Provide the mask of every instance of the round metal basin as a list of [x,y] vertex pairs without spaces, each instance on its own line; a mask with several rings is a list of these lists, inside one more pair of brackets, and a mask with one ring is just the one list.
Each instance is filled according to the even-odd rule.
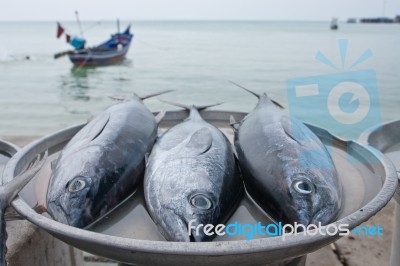
[[[60,150],[83,125],[78,125],[55,133],[38,140],[22,149],[8,164],[4,176],[5,181],[12,179],[16,175],[39,153],[49,149],[48,165],[24,189],[13,203],[13,207],[24,217],[58,238],[80,249],[125,263],[139,265],[251,265],[263,265],[301,256],[314,251],[338,239],[338,235],[333,236],[317,234],[313,236],[306,236],[299,234],[283,237],[270,237],[244,240],[245,236],[231,237],[227,236],[215,238],[212,242],[194,243],[186,243],[166,242],[158,232],[146,210],[141,185],[134,194],[111,213],[89,228],[79,229],[54,221],[46,214],[41,215],[32,210],[33,206],[44,197],[45,189],[50,172],[50,161],[56,158]],[[332,154],[343,188],[343,207],[335,224],[349,224],[350,229],[367,220],[385,206],[394,193],[397,185],[397,177],[394,167],[376,150],[361,146],[355,142],[347,142],[334,137],[324,130],[313,126],[309,126],[320,138]],[[252,200],[249,195],[244,195],[239,206],[228,222],[251,223],[270,223],[268,216]],[[233,115],[237,121],[241,119],[247,114],[242,113],[215,111],[203,111],[203,118],[218,126],[232,141],[233,133],[229,126],[229,116]],[[187,117],[187,111],[168,112],[161,125],[162,129],[177,124]]]
[[[397,171],[400,180],[400,120],[397,120],[378,125],[368,129],[359,137],[359,141],[367,146],[373,147],[383,153],[393,164]],[[400,253],[398,252],[400,244],[400,183],[397,188],[397,192],[394,198],[396,199],[397,203],[395,210],[393,232],[392,240],[391,259],[391,266],[400,265]]]
[[4,168],[6,164],[10,159],[19,149],[20,148],[11,143],[1,140],[0,141],[0,173],[1,183],[2,181],[2,176]]
[[[397,120],[378,125],[368,129],[359,137],[359,141],[364,144],[373,147],[377,149],[389,158],[389,159],[394,165],[398,173],[400,173],[400,120]],[[397,189],[396,200],[400,203],[400,184]],[[399,178],[400,181],[400,175]]]

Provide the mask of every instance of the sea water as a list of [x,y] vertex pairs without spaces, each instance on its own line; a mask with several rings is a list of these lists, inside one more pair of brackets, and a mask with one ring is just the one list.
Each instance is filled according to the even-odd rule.
[[[290,79],[318,75],[324,75],[347,71],[349,65],[353,62],[367,49],[371,49],[373,56],[352,70],[372,69],[376,72],[382,121],[400,118],[400,99],[398,95],[400,80],[400,53],[398,47],[400,40],[400,24],[383,25],[373,24],[339,24],[339,31],[329,30],[329,22],[273,22],[153,21],[132,21],[132,31],[135,35],[127,59],[123,63],[107,67],[89,68],[73,68],[67,57],[54,60],[53,55],[58,52],[71,49],[64,38],[56,39],[56,22],[0,22],[0,136],[11,135],[44,135],[87,120],[114,103],[108,96],[128,96],[134,94],[143,95],[169,89],[176,90],[160,97],[187,104],[207,104],[224,101],[223,105],[213,108],[223,110],[250,111],[256,103],[256,98],[228,82],[235,81],[259,93],[267,92],[269,96],[288,108],[288,97],[285,82]],[[84,36],[90,46],[100,43],[117,31],[116,22],[107,22],[91,27],[95,22],[83,22]],[[153,111],[178,109],[161,103],[156,99],[148,99],[145,104]],[[341,57],[338,45],[338,39],[347,39],[348,45],[346,61],[342,68]],[[319,50],[340,68],[332,68],[316,60],[315,55]],[[61,22],[70,34],[78,34],[79,30],[75,22]],[[317,101],[314,105],[305,107],[317,117],[321,109]],[[121,21],[121,30],[128,25],[129,21]]]

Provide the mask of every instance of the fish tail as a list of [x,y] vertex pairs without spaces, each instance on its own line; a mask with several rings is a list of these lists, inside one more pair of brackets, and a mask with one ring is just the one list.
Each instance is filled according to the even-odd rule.
[[241,122],[237,122],[232,114],[230,117],[230,125],[235,132],[238,131],[240,123]]
[[189,111],[194,108],[195,109],[199,111],[212,107],[217,106],[223,104],[223,102],[216,103],[208,105],[187,105],[170,101],[162,99],[157,99],[160,100],[162,102],[175,106],[180,107],[184,109],[189,110]]
[[252,94],[258,98],[258,99],[262,99],[260,98],[265,97],[267,99],[271,100],[271,102],[275,104],[278,107],[282,109],[284,109],[284,107],[279,103],[274,100],[270,99],[265,92],[263,95],[261,95],[256,93],[236,83],[232,81],[229,81],[229,82],[246,91]]
[[163,91],[162,91],[150,94],[140,97],[139,97],[142,101],[146,99],[161,95],[167,93],[174,91],[175,90],[165,90]]
[[258,98],[262,97],[259,95],[261,94],[258,94],[246,88],[241,85],[239,85],[239,84],[232,81],[229,81],[229,82],[242,89],[252,94]]
[[48,156],[48,152],[46,149],[43,156],[39,154],[32,163],[28,166],[27,170],[23,172],[15,177],[9,182],[3,185],[3,189],[2,193],[6,194],[2,197],[6,200],[6,204],[5,202],[6,207],[11,204],[11,202],[17,195],[24,186],[36,175],[43,166]]
[[157,124],[160,124],[161,120],[165,117],[166,113],[166,111],[162,110],[164,111],[160,111],[155,117],[155,119]]
[[127,96],[107,96],[110,98],[117,101],[125,101],[129,100],[133,98],[139,99],[141,101],[157,96],[174,91],[175,90],[165,90],[163,91],[162,91],[150,94],[144,96],[140,96],[135,93],[132,94],[134,95],[129,97]]

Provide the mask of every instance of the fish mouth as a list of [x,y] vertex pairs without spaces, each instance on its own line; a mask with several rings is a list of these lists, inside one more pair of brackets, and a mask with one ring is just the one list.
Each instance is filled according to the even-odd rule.
[[297,224],[301,224],[305,226],[308,226],[310,224],[310,220],[311,220],[307,212],[308,211],[301,210],[303,211],[298,212],[297,219]]
[[54,220],[61,223],[69,225],[69,223],[66,212],[65,211],[56,201],[49,201],[47,205],[47,211]]
[[[162,226],[161,230],[168,241],[183,242],[201,242],[201,236],[196,234],[195,228],[190,228],[190,232],[188,223],[185,218],[178,214],[173,210],[169,209],[163,216],[164,216],[163,222],[160,223]],[[197,223],[190,226],[192,227],[196,227]]]
[[314,216],[311,221],[311,223],[316,225],[319,223],[321,223],[321,225],[325,225],[329,223],[335,219],[337,215],[332,215],[335,213],[334,210],[334,206],[331,206],[333,207],[323,209],[317,212]]

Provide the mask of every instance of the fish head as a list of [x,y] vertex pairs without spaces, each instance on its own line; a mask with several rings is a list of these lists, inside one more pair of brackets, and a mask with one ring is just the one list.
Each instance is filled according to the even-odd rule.
[[[169,179],[175,182],[165,182],[160,185],[159,193],[153,193],[153,200],[157,201],[159,208],[156,212],[158,222],[161,226],[163,233],[169,241],[188,242],[200,242],[211,238],[204,233],[203,227],[197,228],[202,224],[215,224],[216,220],[219,215],[218,193],[210,179],[209,175],[206,170],[195,167],[190,169],[183,166],[179,170],[175,167],[166,167],[163,174],[168,175]],[[193,162],[189,159],[186,163],[193,166]],[[182,166],[181,161],[178,166]]]
[[94,182],[93,173],[75,168],[75,170],[72,164],[70,167],[57,170],[53,172],[47,194],[47,208],[50,215],[57,221],[76,227],[82,228],[91,223],[93,219],[91,213],[94,191]]
[[210,237],[205,234],[204,229],[204,225],[214,223],[214,217],[216,209],[216,202],[213,198],[212,194],[205,191],[192,191],[182,198],[181,202],[176,202],[173,207],[166,208],[162,216],[162,220],[164,224],[164,231],[168,233],[168,238],[173,241],[186,242],[201,242],[209,239]]
[[213,219],[212,217],[216,206],[211,194],[207,194],[207,192],[201,192],[197,191],[191,195],[186,195],[189,197],[182,197],[182,201],[174,203],[174,207],[168,207],[163,211],[161,220],[163,221],[163,227],[168,239],[173,241],[182,242],[201,242],[211,238],[204,233],[204,225],[212,223]]
[[300,224],[307,225],[311,224],[318,225],[325,225],[332,221],[337,215],[340,208],[340,190],[338,191],[336,186],[333,185],[322,172],[314,171],[304,171],[304,172],[293,174],[289,188],[291,210],[287,213],[290,221],[295,221]]

